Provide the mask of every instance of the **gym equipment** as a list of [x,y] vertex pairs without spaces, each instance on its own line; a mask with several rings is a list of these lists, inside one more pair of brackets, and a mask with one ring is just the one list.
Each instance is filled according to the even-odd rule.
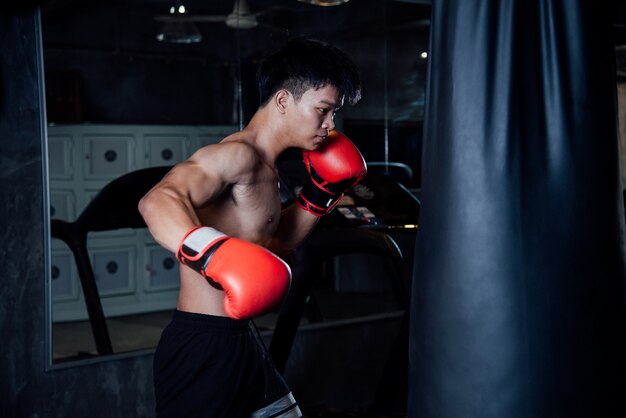
[[417,236],[415,278],[411,289],[409,415],[427,418],[620,417],[626,416],[624,397],[626,337],[624,282],[626,275],[624,247],[624,218],[619,174],[615,98],[615,53],[611,36],[611,2],[577,1],[506,2],[487,0],[478,8],[465,1],[433,1],[428,92],[424,126],[420,229]]
[[114,180],[102,188],[74,222],[70,222],[51,218],[51,237],[61,239],[70,249],[73,253],[98,354],[112,354],[113,350],[92,266],[87,248],[87,236],[89,232],[104,231],[126,228],[146,228],[145,223],[137,208],[139,200],[170,170],[172,166],[161,166],[138,170],[124,175]]

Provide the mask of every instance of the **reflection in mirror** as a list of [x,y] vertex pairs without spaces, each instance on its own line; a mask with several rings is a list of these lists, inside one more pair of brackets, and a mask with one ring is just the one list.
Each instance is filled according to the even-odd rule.
[[[197,148],[216,142],[244,126],[259,105],[254,73],[259,60],[287,40],[300,35],[331,42],[351,54],[362,72],[363,98],[358,105],[340,110],[335,122],[359,147],[371,165],[407,166],[411,174],[404,182],[410,190],[419,190],[419,166],[426,63],[430,9],[427,1],[391,0],[358,0],[327,8],[296,0],[184,1],[185,11],[169,10],[175,3],[141,0],[87,3],[65,0],[42,2],[42,15],[48,127],[50,214],[52,219],[51,270],[52,290],[51,315],[53,362],[59,363],[154,348],[177,303],[178,265],[174,257],[155,243],[136,214],[136,200],[173,165],[189,157]],[[272,313],[266,321],[271,329]]]

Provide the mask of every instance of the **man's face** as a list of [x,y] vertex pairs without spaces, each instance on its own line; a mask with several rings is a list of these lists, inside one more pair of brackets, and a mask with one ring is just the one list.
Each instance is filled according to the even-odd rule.
[[328,85],[318,89],[309,89],[301,96],[299,100],[295,101],[292,114],[292,125],[297,131],[293,133],[298,136],[298,146],[303,149],[312,150],[317,148],[326,138],[329,131],[335,129],[334,119],[335,113],[340,109],[343,104],[342,98],[340,98],[336,88],[332,85]]

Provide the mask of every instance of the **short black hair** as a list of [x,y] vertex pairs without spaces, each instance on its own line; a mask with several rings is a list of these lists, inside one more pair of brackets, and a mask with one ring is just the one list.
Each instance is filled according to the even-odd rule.
[[298,37],[289,41],[277,51],[263,60],[259,66],[257,73],[257,81],[261,106],[265,105],[279,89],[286,89],[298,100],[310,88],[318,89],[330,85],[334,86],[342,98],[351,104],[358,102],[361,97],[361,82],[356,66],[348,56],[338,48],[322,41]]

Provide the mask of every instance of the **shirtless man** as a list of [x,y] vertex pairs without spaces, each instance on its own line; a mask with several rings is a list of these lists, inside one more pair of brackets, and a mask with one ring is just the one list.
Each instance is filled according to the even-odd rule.
[[[172,321],[163,332],[153,360],[157,417],[301,417],[298,406],[282,378],[275,369],[257,334],[251,328],[251,319],[277,305],[289,290],[290,269],[281,258],[297,247],[309,234],[320,217],[331,210],[343,193],[365,175],[366,169],[362,156],[348,138],[334,130],[334,116],[346,100],[353,104],[360,100],[360,82],[354,64],[337,48],[317,41],[299,39],[289,42],[259,66],[258,81],[261,104],[245,129],[227,137],[219,143],[201,148],[187,160],[175,166],[140,202],[139,209],[156,241],[166,249],[176,254],[181,262],[179,299]],[[282,152],[292,147],[300,148],[313,180],[303,188],[296,204],[281,210],[276,162]]]

